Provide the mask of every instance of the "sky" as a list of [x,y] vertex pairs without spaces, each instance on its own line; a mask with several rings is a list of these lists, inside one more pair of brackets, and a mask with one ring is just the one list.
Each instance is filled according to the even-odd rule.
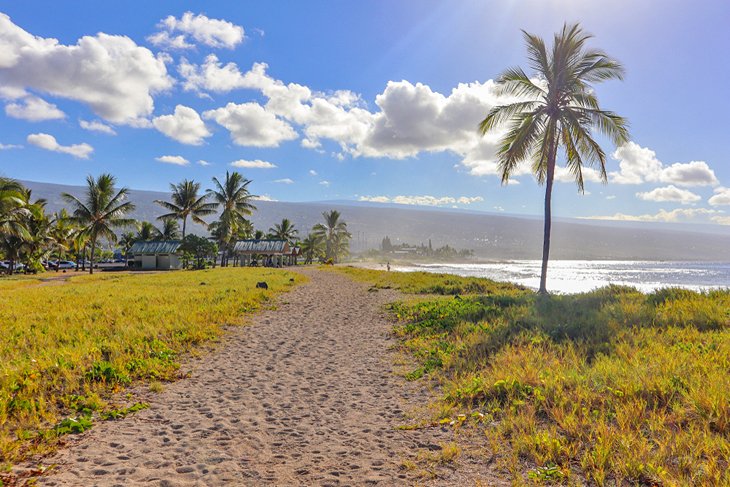
[[0,1],[0,175],[26,180],[81,185],[88,174],[113,173],[121,185],[144,190],[168,190],[169,184],[192,178],[209,188],[211,178],[236,170],[252,181],[251,190],[261,198],[282,201],[350,200],[448,207],[512,214],[541,215],[544,194],[524,164],[509,185],[502,185],[494,156],[499,134],[480,137],[475,128],[493,106],[503,103],[494,82],[507,67],[521,66],[529,73],[521,29],[550,39],[566,22],[578,22],[595,37],[589,45],[601,48],[625,66],[626,80],[601,83],[595,90],[603,107],[627,117],[632,141],[618,148],[599,138],[607,155],[608,184],[599,183],[596,171],[586,171],[586,193],[580,194],[570,176],[559,170],[553,197],[553,215],[563,217],[726,225],[730,232],[730,100],[726,95],[730,79],[729,1],[619,0],[608,2],[578,0],[324,1],[292,1],[139,2]]

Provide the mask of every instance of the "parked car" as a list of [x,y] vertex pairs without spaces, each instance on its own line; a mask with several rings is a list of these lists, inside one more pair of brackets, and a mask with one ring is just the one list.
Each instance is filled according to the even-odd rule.
[[[6,271],[10,268],[10,262],[8,261],[0,261],[0,269]],[[25,265],[21,263],[16,262],[14,266],[14,272],[21,271],[25,268]]]
[[[58,263],[58,269],[75,269],[77,265],[75,262],[71,261],[60,261],[60,263]],[[56,268],[56,264],[54,263],[55,264],[51,267],[54,269]]]

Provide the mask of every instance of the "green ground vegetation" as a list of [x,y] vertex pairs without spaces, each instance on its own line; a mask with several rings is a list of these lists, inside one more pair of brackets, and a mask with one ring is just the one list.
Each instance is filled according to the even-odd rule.
[[[45,282],[27,278],[0,278],[0,388],[0,467],[51,449],[62,434],[85,431],[96,419],[114,419],[143,408],[139,405],[114,410],[107,400],[111,394],[139,381],[169,381],[178,377],[180,355],[195,351],[199,345],[222,336],[223,326],[243,324],[248,313],[270,302],[275,295],[304,279],[301,275],[281,270],[252,268],[221,268],[191,272],[177,272],[144,274],[110,273],[74,276],[65,281]],[[257,281],[267,281],[269,290],[255,289]]]
[[397,273],[344,268],[340,271],[378,287],[393,287],[422,296],[391,305],[397,322],[395,329],[405,348],[417,359],[417,366],[408,372],[407,379],[433,378],[441,383],[442,394],[434,408],[434,422],[450,427],[474,427],[482,430],[484,446],[518,482],[581,483],[585,480],[600,485],[730,485],[730,291],[695,292],[671,288],[644,294],[631,287],[610,286],[577,295],[538,295],[526,289],[492,281],[422,273]]

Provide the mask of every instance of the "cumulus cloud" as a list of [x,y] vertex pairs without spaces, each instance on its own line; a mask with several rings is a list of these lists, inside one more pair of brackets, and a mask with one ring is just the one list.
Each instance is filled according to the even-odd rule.
[[[568,183],[575,182],[577,177],[566,167],[556,166],[555,177],[556,181]],[[598,170],[590,167],[583,167],[582,172],[583,182],[591,182],[598,183],[602,182],[601,175]]]
[[203,116],[207,119],[212,119],[230,131],[233,142],[237,145],[259,147],[278,147],[281,142],[297,138],[297,134],[290,125],[266,110],[259,104],[252,102],[237,104],[231,102],[224,107],[204,112]]
[[181,143],[191,145],[202,145],[203,139],[211,135],[200,116],[194,109],[181,105],[177,105],[173,114],[160,116],[153,119],[153,124],[155,128],[167,136]]
[[273,198],[269,195],[268,194],[264,194],[264,195],[253,196],[252,199],[258,201],[262,201],[275,202],[279,200]]
[[168,155],[163,155],[154,159],[163,163],[181,166],[185,166],[189,165],[189,161],[183,157],[178,155],[176,156]]
[[709,204],[713,206],[721,206],[730,205],[730,188],[724,187],[719,187],[714,190],[715,194],[708,199]]
[[211,163],[205,160],[198,160],[197,163],[198,164],[202,166],[206,167],[211,165]]
[[317,176],[318,174],[315,170],[311,169],[310,168],[309,173],[312,176]]
[[441,206],[459,204],[466,205],[483,201],[483,197],[468,197],[464,196],[458,197],[436,197],[429,195],[411,196],[399,195],[394,197],[382,196],[363,196],[359,197],[359,201],[363,201],[381,203],[392,203],[406,205],[431,206]]
[[40,148],[50,151],[72,155],[74,157],[84,159],[88,159],[91,154],[94,150],[92,146],[86,143],[76,144],[65,146],[59,144],[54,136],[44,133],[28,134],[27,142]]
[[276,82],[265,73],[267,67],[266,63],[255,63],[251,69],[245,73],[241,73],[237,65],[232,62],[223,65],[215,54],[210,54],[205,59],[202,65],[195,65],[183,58],[178,66],[178,72],[184,78],[183,87],[186,91],[225,93],[238,89],[257,89],[262,90],[266,87]]
[[730,225],[730,216],[714,216],[710,218],[710,220],[718,224],[723,225]]
[[641,200],[657,202],[679,202],[683,204],[690,204],[701,200],[702,198],[698,195],[690,191],[678,188],[673,185],[668,185],[670,186],[657,188],[647,192],[639,192],[635,194]]
[[13,23],[7,15],[0,14],[0,81],[3,97],[20,98],[28,95],[28,89],[85,103],[99,116],[108,121],[121,124],[135,124],[151,114],[154,108],[153,95],[172,87],[174,81],[167,73],[164,58],[156,56],[146,48],[139,46],[128,37],[101,33],[80,38],[75,45],[65,45],[52,38],[44,38],[32,35]]
[[295,181],[290,178],[281,178],[283,179],[278,179],[273,181],[274,183],[287,184],[293,184],[294,182]]
[[613,215],[603,216],[578,217],[584,219],[591,219],[617,221],[633,221],[656,222],[676,222],[695,219],[695,218],[710,217],[711,221],[714,217],[723,212],[722,211],[704,208],[678,208],[670,211],[662,209],[656,214],[633,215],[621,213],[617,213]]
[[209,18],[202,14],[194,14],[188,11],[183,14],[179,19],[173,16],[168,16],[157,25],[163,30],[148,37],[148,41],[159,47],[165,48],[184,49],[194,47],[187,40],[188,36],[196,41],[210,47],[231,49],[242,42],[244,38],[244,28],[224,20]]
[[236,161],[231,162],[230,166],[241,168],[252,168],[267,169],[276,168],[277,166],[271,162],[260,160],[247,160],[241,159]]
[[79,120],[80,127],[86,130],[104,133],[108,135],[116,135],[116,131],[110,126],[98,121],[91,121]]
[[65,118],[65,113],[59,109],[55,104],[49,103],[42,99],[34,96],[28,96],[17,102],[10,103],[5,106],[5,111],[7,115],[18,119],[22,119],[30,121],[39,121],[59,119]]
[[318,184],[323,186],[328,187],[331,185],[331,182],[327,180],[321,180]]
[[615,149],[612,157],[619,161],[619,171],[610,173],[611,181],[620,184],[641,184],[647,182],[657,182],[668,183],[683,186],[705,186],[719,184],[714,172],[704,161],[692,161],[688,163],[675,163],[667,167],[658,159],[654,151],[640,146],[634,142],[629,142]]

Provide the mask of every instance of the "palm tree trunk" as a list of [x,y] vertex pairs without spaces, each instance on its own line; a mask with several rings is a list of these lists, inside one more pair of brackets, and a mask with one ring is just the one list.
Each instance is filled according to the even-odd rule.
[[94,257],[96,244],[96,238],[95,234],[92,238],[90,253],[90,264],[89,268],[90,274],[93,274],[94,261]]
[[554,150],[551,150],[549,156],[546,179],[546,185],[544,211],[544,231],[543,250],[539,294],[547,294],[546,282],[550,247],[551,227],[551,196],[552,192],[555,168],[555,159],[556,155]]
[[183,219],[182,235],[182,239],[184,240],[186,233],[186,225],[187,217],[186,215]]

